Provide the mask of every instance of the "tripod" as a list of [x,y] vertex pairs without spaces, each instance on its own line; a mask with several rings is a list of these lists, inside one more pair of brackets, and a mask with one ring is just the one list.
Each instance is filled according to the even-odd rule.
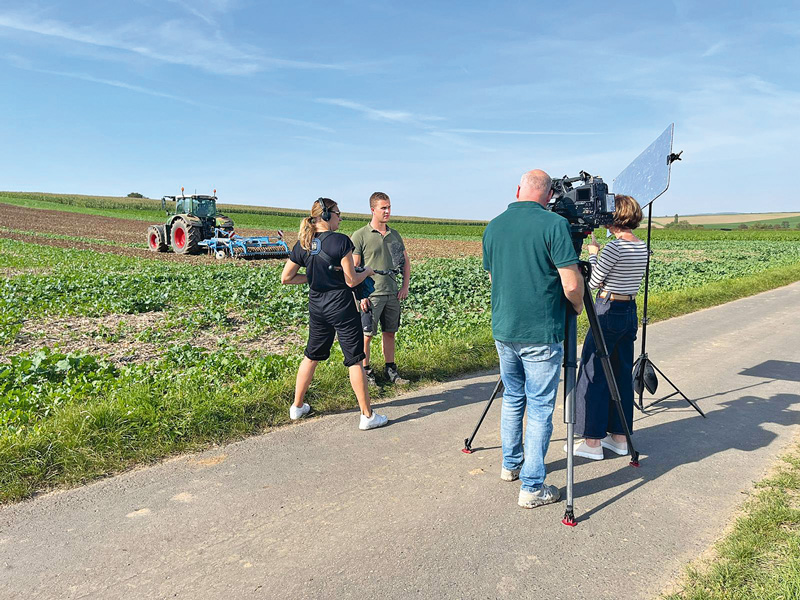
[[[567,425],[567,491],[566,508],[562,523],[569,526],[578,525],[574,515],[574,496],[573,492],[574,474],[574,446],[573,441],[575,420],[575,405],[574,401],[577,376],[577,315],[569,304],[566,311],[564,350],[564,421]],[[631,458],[630,466],[639,467],[639,454],[634,448],[622,405],[620,396],[607,350],[604,336],[599,324],[589,288],[584,285],[584,301],[590,328],[596,343],[596,354],[601,362],[611,397],[614,403],[624,430]],[[502,388],[502,379],[499,378],[490,398],[471,436],[465,439],[465,445],[461,452],[469,454],[473,452],[472,443],[494,400]],[[591,267],[589,263],[581,261],[579,267],[586,281],[589,282]]]
[[[649,279],[651,249],[652,201],[648,206],[647,251],[647,257],[644,288],[644,301],[642,323],[642,335],[641,354],[634,363],[633,370],[634,389],[637,390],[638,402],[634,402],[637,408],[642,412],[664,400],[679,395],[695,409],[702,417],[707,417],[696,403],[685,395],[652,361],[646,352],[646,344]],[[675,391],[652,402],[648,406],[644,405],[643,397],[645,386],[650,393],[655,393],[657,384],[653,370],[658,372],[669,384]]]

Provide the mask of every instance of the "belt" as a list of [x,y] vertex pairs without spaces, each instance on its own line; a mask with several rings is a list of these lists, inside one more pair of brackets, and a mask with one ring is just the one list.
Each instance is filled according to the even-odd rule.
[[598,298],[603,299],[607,298],[613,301],[630,301],[635,299],[635,295],[627,295],[610,292],[606,290],[601,290],[598,295]]

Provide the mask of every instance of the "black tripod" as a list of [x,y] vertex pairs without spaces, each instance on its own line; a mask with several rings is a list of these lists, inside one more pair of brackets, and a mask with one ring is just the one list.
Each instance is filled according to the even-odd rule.
[[[685,395],[652,361],[646,352],[647,315],[648,305],[649,277],[651,249],[652,207],[652,202],[648,205],[647,256],[644,289],[644,301],[642,323],[642,336],[641,353],[635,362],[633,368],[633,374],[634,388],[638,395],[638,400],[635,404],[639,410],[643,412],[648,408],[666,399],[679,395],[695,409],[702,417],[707,417],[696,403]],[[645,387],[652,394],[656,392],[657,382],[654,371],[660,374],[675,391],[652,402],[648,406],[644,405],[643,396]],[[680,158],[673,158],[674,161]],[[670,155],[671,158],[676,155]]]
[[[564,421],[567,425],[567,491],[566,508],[562,523],[574,527],[577,523],[574,516],[573,496],[574,468],[574,446],[573,442],[575,419],[575,405],[574,400],[577,375],[577,316],[571,306],[568,304],[565,327],[564,356]],[[584,301],[590,328],[595,339],[597,356],[601,361],[609,390],[624,430],[631,458],[630,465],[639,467],[639,453],[635,450],[624,414],[619,392],[613,372],[603,333],[600,327],[589,288],[584,285]],[[465,439],[465,446],[461,451],[468,454],[472,452],[472,442],[491,406],[502,387],[502,380],[499,378],[490,398],[471,436]],[[578,264],[587,283],[590,278],[590,264],[582,261]]]

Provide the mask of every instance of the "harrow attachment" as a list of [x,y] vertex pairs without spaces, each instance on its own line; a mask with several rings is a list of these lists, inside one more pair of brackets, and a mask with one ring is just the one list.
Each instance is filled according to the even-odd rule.
[[205,247],[209,254],[215,255],[217,259],[231,258],[252,259],[285,258],[291,254],[280,230],[277,238],[265,237],[245,237],[220,229],[216,229],[214,237],[199,242],[200,245]]

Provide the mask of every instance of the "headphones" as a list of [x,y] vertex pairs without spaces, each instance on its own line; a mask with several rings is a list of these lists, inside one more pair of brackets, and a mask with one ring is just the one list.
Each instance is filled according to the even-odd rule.
[[320,204],[321,208],[322,208],[321,219],[326,222],[330,221],[331,217],[331,213],[329,208],[326,205],[324,201],[328,199],[325,198],[318,198],[316,202]]

